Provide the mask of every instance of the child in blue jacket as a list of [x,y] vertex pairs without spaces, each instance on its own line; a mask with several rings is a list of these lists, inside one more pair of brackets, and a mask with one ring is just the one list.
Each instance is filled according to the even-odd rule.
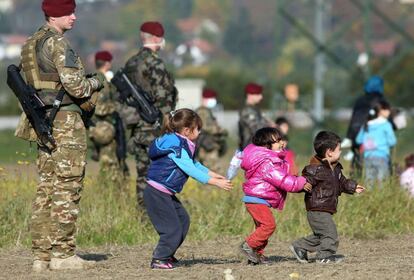
[[362,145],[362,150],[364,159],[365,173],[366,179],[371,182],[376,181],[381,181],[390,176],[390,150],[396,143],[396,138],[391,124],[388,119],[391,113],[390,106],[386,101],[378,101],[369,112],[368,120],[359,132],[356,138],[356,143]]
[[232,187],[232,183],[223,176],[216,173],[194,160],[195,142],[200,133],[202,122],[200,117],[193,111],[189,109],[180,109],[170,113],[164,117],[163,135],[153,141],[149,149],[150,164],[147,177],[147,185],[144,191],[144,203],[150,219],[160,237],[158,244],[154,250],[151,265],[151,269],[173,269],[177,260],[173,255],[185,239],[190,223],[189,216],[181,203],[176,196],[176,193],[180,193],[189,176],[204,184],[208,183],[229,191]]

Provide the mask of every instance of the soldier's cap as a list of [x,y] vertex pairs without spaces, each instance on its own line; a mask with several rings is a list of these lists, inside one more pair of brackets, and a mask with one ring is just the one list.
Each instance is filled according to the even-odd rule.
[[42,9],[45,14],[46,15],[52,17],[60,17],[70,15],[75,12],[76,4],[75,0],[43,0],[42,5]]
[[104,61],[111,62],[113,58],[112,54],[108,51],[102,50],[104,51],[99,51],[95,53],[95,61],[99,60]]
[[246,95],[255,95],[262,94],[263,90],[263,87],[261,85],[251,82],[245,86],[245,91]]
[[143,23],[140,28],[141,31],[159,37],[163,37],[164,35],[164,29],[161,23],[154,21],[155,22],[149,21],[144,23]]
[[202,93],[202,97],[205,98],[216,98],[217,96],[217,92],[212,89],[208,88],[204,88]]

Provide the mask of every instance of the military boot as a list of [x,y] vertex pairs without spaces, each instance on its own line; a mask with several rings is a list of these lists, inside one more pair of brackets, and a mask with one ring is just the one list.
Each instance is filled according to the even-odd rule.
[[49,261],[35,260],[33,263],[32,268],[33,272],[39,273],[48,270],[49,266]]
[[83,259],[76,255],[63,259],[59,258],[52,258],[49,266],[51,270],[64,270],[73,269],[71,270],[80,269],[84,269],[89,268],[95,265],[97,263],[94,261],[88,261]]

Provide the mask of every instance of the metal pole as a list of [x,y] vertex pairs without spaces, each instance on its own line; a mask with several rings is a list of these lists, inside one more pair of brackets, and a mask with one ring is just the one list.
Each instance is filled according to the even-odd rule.
[[[314,114],[316,121],[320,123],[324,120],[324,100],[323,79],[325,71],[325,56],[323,51],[318,47],[315,59],[314,78]],[[324,22],[324,0],[317,0],[315,8],[315,22],[314,27],[315,37],[320,44],[320,45],[324,45],[325,41]]]
[[370,65],[371,55],[372,55],[370,42],[371,38],[371,17],[370,19],[371,11],[371,1],[369,0],[365,0],[364,3],[364,37],[363,35],[364,41],[364,49],[368,56],[368,63],[364,66],[364,70],[366,77],[365,76],[366,80],[371,74],[371,69]]

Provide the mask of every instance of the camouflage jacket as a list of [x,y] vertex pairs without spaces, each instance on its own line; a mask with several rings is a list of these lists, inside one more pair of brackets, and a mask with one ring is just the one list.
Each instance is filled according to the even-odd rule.
[[[105,77],[103,77],[104,83],[104,87],[100,90],[96,105],[95,111],[95,115],[99,117],[104,117],[110,115],[116,110],[117,105],[116,96],[115,98],[116,89],[111,83],[107,81]],[[97,75],[105,76],[104,75],[103,73],[97,73]]]
[[[37,46],[38,50],[38,63],[47,71],[53,73],[58,73],[60,82],[70,96],[77,99],[90,97],[92,93],[100,87],[100,83],[98,79],[93,77],[91,78],[86,78],[84,67],[79,57],[71,47],[67,39],[55,29],[46,24],[45,24],[36,32],[42,32],[47,31],[54,34],[44,41],[43,46]],[[28,44],[32,37],[35,37],[36,33],[25,43]]]
[[246,105],[239,113],[239,136],[240,140],[239,145],[240,149],[244,149],[250,142],[251,144],[251,139],[255,132],[259,129],[268,126],[269,124],[268,122],[261,112],[260,109],[255,106],[250,105]]
[[202,106],[197,109],[196,108],[196,113],[199,115],[202,120],[203,126],[202,131],[207,134],[214,135],[221,134],[225,133],[225,130],[224,130],[219,126],[217,121],[212,112],[209,108]]
[[204,106],[200,106],[196,111],[202,120],[203,125],[202,132],[198,139],[197,143],[199,147],[207,151],[219,150],[225,150],[224,146],[226,142],[227,132],[226,130],[220,127],[218,123],[211,110]]
[[[167,71],[163,61],[159,58],[155,52],[147,48],[141,48],[139,52],[127,61],[125,67],[125,71],[129,79],[134,83],[140,86],[153,97],[155,106],[164,114],[175,110],[178,97],[176,89],[174,85],[174,80],[171,74]],[[153,126],[139,118],[139,119],[134,129],[143,130],[152,130]]]
[[[72,100],[90,98],[93,92],[101,87],[101,83],[96,77],[86,78],[84,67],[79,57],[71,47],[66,38],[55,29],[45,24],[34,34],[25,43],[22,48],[21,65],[27,81],[29,84],[34,83],[33,78],[30,82],[27,76],[34,77],[30,71],[40,71],[50,75],[56,75],[56,82],[54,87],[45,89],[41,87],[40,88],[32,84],[38,91],[40,98],[47,104],[52,104],[58,90],[63,86],[67,93],[64,98],[62,104],[72,104],[73,102],[64,101],[70,99]],[[29,141],[36,141],[37,138],[26,116],[23,112],[16,130],[15,135]],[[71,111],[76,111],[81,112],[80,108],[76,105],[66,107]],[[47,37],[45,40],[35,41],[42,37],[47,32]],[[35,56],[38,61],[31,61]],[[41,69],[34,69],[35,64]],[[36,51],[33,55],[33,47]]]

